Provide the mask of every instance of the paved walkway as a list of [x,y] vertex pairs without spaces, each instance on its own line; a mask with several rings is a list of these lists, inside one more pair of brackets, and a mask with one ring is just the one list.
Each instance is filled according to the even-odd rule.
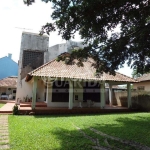
[[12,114],[13,106],[15,105],[15,101],[7,100],[0,100],[0,102],[4,103],[5,105],[0,108],[0,114]]
[[4,150],[9,149],[9,138],[8,123],[8,115],[0,115],[0,150]]
[[12,111],[13,107],[15,104],[16,103],[8,103],[10,102],[7,103],[3,106],[0,108],[0,111]]

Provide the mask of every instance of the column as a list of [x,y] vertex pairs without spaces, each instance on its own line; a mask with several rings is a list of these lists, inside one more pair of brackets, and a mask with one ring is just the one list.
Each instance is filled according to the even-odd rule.
[[37,76],[34,76],[33,79],[33,85],[32,98],[32,109],[35,109],[36,100],[36,96],[37,86]]
[[72,82],[70,78],[69,83],[69,109],[72,109],[73,107],[73,80]]
[[49,87],[48,83],[47,81],[47,85],[46,94],[46,103],[48,103],[48,99]]
[[103,80],[100,87],[100,92],[101,104],[100,105],[102,106],[100,106],[102,110],[105,106],[105,82]]
[[109,105],[112,106],[112,86],[109,82]]
[[128,104],[128,108],[131,108],[132,105],[131,100],[131,87],[130,83],[127,83],[127,98]]

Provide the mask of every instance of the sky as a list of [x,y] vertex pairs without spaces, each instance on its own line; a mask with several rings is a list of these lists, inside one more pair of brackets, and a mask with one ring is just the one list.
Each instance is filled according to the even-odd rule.
[[[8,52],[12,54],[12,59],[16,62],[18,62],[19,58],[20,49],[21,41],[21,36],[23,31],[37,33],[40,31],[41,27],[47,23],[52,21],[51,17],[50,17],[53,10],[51,8],[52,6],[50,2],[48,3],[43,2],[40,0],[36,0],[34,1],[36,2],[29,6],[24,5],[23,0],[11,0],[7,1],[0,1],[0,20],[1,18],[0,25],[0,58],[6,56],[8,56]],[[56,44],[65,43],[65,41],[56,33],[58,32],[54,32],[50,34],[49,39],[49,46],[52,46]],[[131,76],[132,70],[126,65],[124,67],[120,69],[117,71],[128,76]],[[75,39],[73,40],[77,41],[80,41],[80,36],[76,35]]]

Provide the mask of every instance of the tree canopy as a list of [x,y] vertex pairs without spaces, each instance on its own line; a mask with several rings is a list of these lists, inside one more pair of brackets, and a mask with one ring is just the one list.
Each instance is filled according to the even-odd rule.
[[[149,72],[150,68],[150,0],[41,0],[47,2],[52,2],[53,6],[53,12],[51,16],[54,21],[53,23],[48,23],[41,28],[41,34],[45,33],[49,34],[49,33],[58,29],[59,34],[61,35],[63,39],[68,40],[73,37],[76,32],[79,32],[82,38],[87,45],[80,53],[81,57],[93,57],[96,63],[94,65],[99,71],[112,73],[120,67],[127,61],[128,65],[134,69],[136,68],[139,73]],[[28,5],[32,4],[35,0],[23,0]],[[120,32],[116,33],[112,31],[119,26]]]
[[132,76],[132,78],[136,78],[135,79],[142,76],[143,75],[139,73],[138,74],[137,69],[133,69]]

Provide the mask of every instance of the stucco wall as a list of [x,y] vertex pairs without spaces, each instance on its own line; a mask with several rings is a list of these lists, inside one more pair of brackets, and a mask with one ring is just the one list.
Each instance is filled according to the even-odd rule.
[[28,97],[32,97],[32,88],[33,80],[32,80],[28,82],[25,81],[25,77],[22,81],[21,79],[21,82],[17,83],[17,87],[19,88],[17,88],[16,101],[18,98],[21,99],[23,102],[24,100],[24,96],[25,98],[28,94]]
[[37,83],[37,100],[38,102],[46,100],[44,99],[45,97],[44,98],[45,91],[45,82],[44,84],[43,79],[42,81],[40,77],[39,76]]

